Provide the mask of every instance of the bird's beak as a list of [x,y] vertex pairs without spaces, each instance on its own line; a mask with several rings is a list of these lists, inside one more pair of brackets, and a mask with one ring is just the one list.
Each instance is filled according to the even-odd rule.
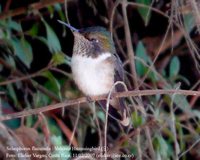
[[79,33],[79,30],[75,28],[69,24],[66,23],[60,20],[58,20],[58,22],[66,26],[74,33],[74,32]]

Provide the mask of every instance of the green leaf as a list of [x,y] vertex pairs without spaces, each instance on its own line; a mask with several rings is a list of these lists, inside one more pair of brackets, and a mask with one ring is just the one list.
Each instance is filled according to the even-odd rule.
[[[176,94],[176,96],[175,94],[173,100],[172,97],[173,96],[165,95],[163,99],[165,103],[166,102],[170,107],[171,104],[172,99],[174,103],[181,109],[183,110],[181,111],[187,112],[185,113],[191,114],[191,108],[189,103],[185,96],[183,95]],[[170,89],[169,87],[168,89]]]
[[36,36],[38,33],[38,24],[34,24],[28,32],[28,34],[30,34],[32,36]]
[[54,136],[54,134],[51,138],[51,142],[56,146],[62,146],[62,137],[60,136]]
[[189,114],[191,113],[191,108],[189,103],[185,96],[181,95],[175,95],[175,98],[173,99],[175,104],[181,109],[185,112]]
[[97,113],[97,117],[99,117],[104,123],[106,118],[105,117],[105,113],[102,111],[98,111]]
[[[137,146],[133,145],[134,146],[131,146],[130,150],[131,154],[136,155],[138,154],[138,150]],[[129,145],[130,145],[130,144],[129,143]]]
[[5,57],[6,62],[11,65],[14,69],[16,69],[16,65],[14,60],[12,56],[9,55]]
[[42,106],[48,105],[50,102],[50,101],[49,97],[42,93],[43,92],[38,91],[33,95],[33,99],[34,105],[39,107]]
[[[143,60],[143,61],[147,63],[148,61],[148,57],[146,53],[146,50],[142,42],[140,41],[137,46],[136,49],[136,56]],[[136,60],[136,69],[137,73],[139,76],[143,76],[145,73],[146,68],[140,61]]]
[[[10,105],[7,101],[8,100],[0,99],[1,105],[1,109],[4,115],[5,114],[9,114],[15,112],[15,109],[14,111],[13,106]],[[12,129],[18,129],[16,128],[20,127],[20,119],[18,118],[19,119],[14,119],[3,121],[3,123],[7,126]],[[2,116],[1,114],[0,112],[0,116]]]
[[51,118],[47,118],[48,126],[50,130],[50,132],[52,135],[56,135],[61,136],[62,134],[62,132],[60,128],[55,120]]
[[6,27],[17,31],[20,32],[22,32],[22,29],[21,24],[17,23],[18,22],[11,20],[13,19],[9,19],[7,25],[6,23]]
[[180,125],[178,122],[176,126],[177,127],[179,140],[180,145],[180,149],[183,150],[185,150],[185,146],[186,148],[185,144],[184,135],[183,129],[180,122]]
[[54,54],[52,57],[52,61],[55,66],[63,64],[69,64],[70,62],[67,56],[63,53],[58,53],[60,54]]
[[24,38],[21,38],[19,41],[17,38],[13,38],[11,41],[11,43],[14,49],[14,52],[21,61],[29,68],[30,68],[30,65],[33,59],[32,47],[31,46]]
[[57,3],[54,5],[55,10],[58,12],[60,18],[58,19],[62,19],[60,20],[65,21],[66,17],[65,19],[65,15],[62,9],[62,8],[61,4]]
[[34,123],[33,116],[27,116],[26,119],[25,124],[26,122],[26,127],[30,127],[31,128],[35,122]]
[[59,40],[57,36],[51,27],[43,20],[44,24],[46,28],[47,37],[47,41],[48,47],[51,53],[56,53],[61,51],[61,46]]
[[139,115],[138,114],[136,111],[132,113],[131,116],[134,128],[136,128],[142,125],[144,121],[143,117]]
[[195,20],[192,12],[189,13],[184,15],[183,14],[183,19],[186,32],[189,33],[191,32],[195,25]]
[[55,93],[55,95],[57,95],[60,99],[60,100],[62,99],[61,92],[61,88],[60,84],[56,78],[55,78],[51,72],[47,71],[45,72],[43,72],[42,75],[43,76],[47,78],[48,80],[45,85],[45,87],[49,89]]
[[200,111],[198,110],[192,110],[193,115],[196,116],[200,121]]
[[162,139],[164,138],[160,136],[156,136],[156,137],[153,141],[153,143],[155,147],[156,150],[162,158],[162,159],[166,159],[169,158],[169,154],[170,156],[169,152],[169,148],[167,143],[165,139]]
[[175,78],[175,80],[178,80],[183,82],[187,85],[190,86],[190,82],[186,77],[179,75],[178,74]]
[[[142,42],[140,40],[136,48],[136,56],[141,59],[147,64],[151,65],[152,63],[152,62],[148,55],[147,54],[146,50]],[[136,61],[136,71],[139,76],[143,76],[147,73],[148,69],[148,67],[144,65],[141,61],[137,60]],[[155,73],[154,73],[151,71],[149,71],[148,75],[148,79],[149,77],[152,81],[156,81],[158,78]]]
[[53,18],[54,14],[54,10],[53,6],[48,6],[48,10],[50,14],[50,18]]
[[54,4],[54,7],[56,11],[62,11],[62,8],[60,4],[59,3],[55,3],[57,4]]
[[[71,149],[71,147],[66,145],[63,145],[62,142],[63,141],[61,136],[57,136],[53,135],[51,138],[51,141],[53,145],[57,147],[53,152],[52,154],[51,152],[52,158],[55,154],[56,155],[59,157],[59,160],[66,160],[70,159],[71,155],[70,151]],[[60,146],[60,150],[59,148]]]
[[35,38],[42,42],[43,43],[48,47],[48,44],[47,39],[41,36],[36,36]]
[[170,63],[169,73],[169,77],[171,78],[177,76],[180,70],[180,62],[177,56],[173,57]]
[[[151,13],[151,9],[146,7],[138,7],[138,10],[145,23],[145,26],[147,26],[150,18]],[[151,0],[137,0],[135,1],[141,4],[143,4],[150,7],[151,3]]]
[[11,97],[14,102],[15,105],[18,105],[18,102],[16,94],[12,84],[8,84],[7,87],[8,93],[10,97]]

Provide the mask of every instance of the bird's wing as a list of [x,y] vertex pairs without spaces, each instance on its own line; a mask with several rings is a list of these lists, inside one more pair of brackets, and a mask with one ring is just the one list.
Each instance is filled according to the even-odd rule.
[[125,77],[124,79],[124,71],[122,62],[117,54],[113,54],[115,61],[115,78],[114,76],[115,82],[118,81],[124,81]]
[[[124,70],[123,67],[122,62],[117,54],[115,54],[113,55],[115,60],[114,59],[115,65],[115,71],[114,78],[114,82],[120,81],[124,82],[125,80]],[[120,84],[116,86],[116,92],[120,92],[125,91],[123,86]]]
[[[114,82],[120,81],[125,82],[125,78],[123,66],[121,61],[118,55],[116,54],[114,54],[115,60],[115,69]],[[114,100],[117,101],[118,105],[118,109],[119,108],[121,112],[122,122],[123,123],[127,125],[129,120],[128,115],[128,111],[126,107],[124,98],[119,98]],[[115,91],[117,92],[121,92],[125,91],[125,89],[123,85],[121,84],[117,84],[115,87]]]
[[[110,100],[109,112],[108,110],[110,116],[115,119],[118,119],[121,123],[121,124],[125,126],[129,125],[129,121],[128,112],[124,102],[124,98],[114,98]],[[117,54],[114,54],[111,60],[114,60],[115,67],[114,82],[121,81],[125,82],[124,81],[124,72],[122,63],[120,59]],[[124,87],[120,84],[117,84],[115,87],[115,92],[120,92],[125,91]],[[99,100],[99,104],[105,109],[106,105],[106,101],[105,100],[101,100],[100,102]]]

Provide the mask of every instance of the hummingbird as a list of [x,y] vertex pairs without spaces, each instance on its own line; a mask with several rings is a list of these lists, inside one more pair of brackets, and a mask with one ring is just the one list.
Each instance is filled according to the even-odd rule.
[[[62,24],[68,27],[72,32],[74,36],[73,55],[72,53],[71,65],[72,73],[75,83],[82,92],[88,97],[98,96],[108,94],[116,81],[124,81],[124,72],[123,68],[122,63],[119,57],[116,53],[116,50],[112,39],[111,34],[106,28],[98,26],[79,29],[77,29],[70,25],[62,21],[58,20]],[[124,126],[128,126],[130,121],[128,115],[128,111],[126,107],[122,98],[111,98],[109,105],[109,115],[113,118],[117,120]],[[116,85],[114,91],[115,92],[119,92],[123,91],[123,87],[119,85]],[[98,102],[105,110],[106,104],[106,100],[102,100]]]

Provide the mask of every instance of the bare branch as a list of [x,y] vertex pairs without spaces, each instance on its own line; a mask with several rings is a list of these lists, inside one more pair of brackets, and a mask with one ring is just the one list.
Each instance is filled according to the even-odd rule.
[[[19,112],[2,116],[0,117],[0,121],[23,117],[31,115],[39,114],[41,112],[45,112],[56,109],[69,106],[75,105],[88,102],[87,98],[86,97],[82,97],[74,100],[69,100],[59,103],[46,106],[38,108],[26,110]],[[177,90],[171,89],[173,90],[151,90],[133,91],[129,91],[123,92],[113,93],[113,97],[121,98],[122,97],[129,97],[134,96],[132,97],[139,96],[147,96],[160,94],[174,94],[174,93],[183,95],[188,96],[200,96],[200,91],[195,91],[181,90]],[[107,95],[101,95],[103,96],[91,97],[92,101],[105,100],[107,99]]]
[[2,12],[0,15],[0,19],[5,19],[7,18],[16,16],[21,15],[25,13],[28,13],[28,11],[33,10],[37,10],[41,9],[50,5],[54,5],[56,3],[64,3],[64,0],[44,0],[46,1],[42,1],[35,3],[31,4],[25,7],[21,7],[16,9],[5,12]]
[[130,67],[131,73],[133,76],[133,84],[136,89],[138,87],[137,78],[136,70],[135,65],[134,56],[135,56],[132,43],[130,30],[129,27],[127,12],[127,1],[125,0],[122,3],[122,10],[124,21],[124,28],[126,40],[128,55],[130,62]]

